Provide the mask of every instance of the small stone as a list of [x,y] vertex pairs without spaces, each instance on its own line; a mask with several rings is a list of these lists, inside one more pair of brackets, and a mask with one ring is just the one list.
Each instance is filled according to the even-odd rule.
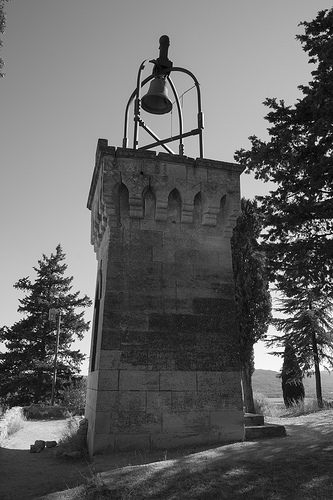
[[89,427],[88,426],[88,420],[86,418],[82,418],[84,419],[80,420],[79,425],[80,428],[84,427],[83,428]]
[[38,446],[37,447],[35,443],[34,445],[30,445],[30,453],[40,453],[42,450],[43,449]]
[[41,440],[36,440],[34,444],[36,448],[39,448],[39,451],[36,452],[38,452],[42,451],[45,447],[45,441]]
[[45,444],[46,448],[52,448],[57,446],[57,442],[55,441],[46,441]]

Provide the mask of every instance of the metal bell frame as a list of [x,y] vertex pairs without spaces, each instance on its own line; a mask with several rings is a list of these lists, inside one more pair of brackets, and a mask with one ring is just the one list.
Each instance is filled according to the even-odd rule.
[[[190,136],[199,135],[199,152],[200,158],[203,158],[203,132],[204,126],[203,119],[203,115],[201,103],[201,95],[199,82],[192,72],[182,67],[170,67],[158,70],[158,75],[163,76],[165,75],[173,93],[177,107],[179,122],[179,134],[161,140],[145,123],[140,117],[141,109],[141,88],[151,80],[156,77],[156,73],[151,75],[142,81],[142,73],[147,62],[154,63],[156,68],[155,60],[145,59],[140,66],[137,77],[137,84],[136,88],[131,95],[126,106],[124,126],[123,148],[128,148],[128,123],[129,109],[132,102],[135,98],[134,107],[134,127],[133,150],[150,149],[154,147],[161,146],[169,153],[176,154],[165,144],[179,140],[179,155],[184,156],[184,148],[183,139]],[[197,121],[197,128],[187,132],[183,132],[183,116],[177,91],[173,82],[168,73],[177,71],[188,75],[193,79],[197,92],[197,102],[198,106]],[[139,147],[138,140],[138,128],[140,125],[156,142]]]

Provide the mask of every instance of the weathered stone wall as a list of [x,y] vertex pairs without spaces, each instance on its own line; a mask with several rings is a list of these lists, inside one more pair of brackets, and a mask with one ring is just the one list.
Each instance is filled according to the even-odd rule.
[[112,148],[103,140],[99,140],[95,168],[88,204],[92,212],[92,241],[97,255],[98,267],[90,366],[88,381],[86,416],[89,422],[88,443],[92,454],[107,447],[117,451],[141,448],[167,448],[190,444],[215,443],[243,439],[243,418],[238,355],[238,335],[235,317],[230,238],[239,210],[239,178],[241,167],[230,163],[182,158],[172,155]]

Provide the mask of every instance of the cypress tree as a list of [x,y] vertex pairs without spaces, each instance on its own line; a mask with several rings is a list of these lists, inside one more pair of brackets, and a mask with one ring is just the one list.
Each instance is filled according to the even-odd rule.
[[300,368],[294,348],[290,343],[286,342],[284,353],[282,370],[279,376],[282,380],[283,399],[286,407],[292,406],[304,400],[305,392],[303,382],[303,378],[304,376]]
[[246,412],[255,413],[252,385],[252,376],[254,369],[254,354],[253,347],[256,342],[265,337],[271,318],[271,301],[264,254],[261,250],[258,241],[262,225],[258,214],[256,202],[242,198],[241,203],[241,215],[238,219],[231,242],[237,314],[239,321],[239,347],[241,366],[241,374],[244,404]]

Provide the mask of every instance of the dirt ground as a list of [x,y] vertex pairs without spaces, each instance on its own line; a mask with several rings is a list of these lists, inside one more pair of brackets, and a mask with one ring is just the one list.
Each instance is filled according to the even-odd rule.
[[[216,453],[228,460],[243,460],[258,459],[269,460],[277,454],[303,454],[306,449],[323,448],[333,450],[333,438],[332,425],[333,409],[294,418],[266,419],[272,423],[279,423],[285,425],[287,430],[287,438],[268,439],[257,442],[244,442],[208,449],[202,448],[148,454],[136,453],[126,453],[114,455],[102,455],[94,457],[93,461],[57,458],[53,449],[47,449],[38,454],[31,454],[29,450],[34,441],[38,439],[58,441],[66,426],[66,420],[28,421],[22,429],[2,443],[0,450],[0,500],[34,500],[50,493],[66,490],[70,499],[69,489],[82,484],[86,484],[90,477],[97,472],[109,471],[129,465],[158,462],[160,467],[166,466],[166,461],[195,452],[201,454],[203,460]],[[61,498],[56,495],[49,498]],[[67,494],[60,497],[66,498]]]

